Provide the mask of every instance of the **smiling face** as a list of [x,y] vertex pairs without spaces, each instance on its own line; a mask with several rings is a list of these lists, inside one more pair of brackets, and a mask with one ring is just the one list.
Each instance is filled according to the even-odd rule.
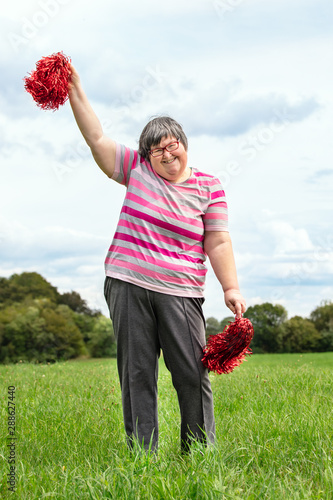
[[[187,164],[187,152],[181,142],[179,142],[179,148],[172,152],[164,150],[162,155],[158,157],[153,157],[150,153],[150,161],[153,168],[157,174],[172,183],[178,183],[183,182],[190,177],[191,171]],[[150,149],[163,148],[178,139],[173,136],[169,136],[162,139],[159,144],[154,144]]]

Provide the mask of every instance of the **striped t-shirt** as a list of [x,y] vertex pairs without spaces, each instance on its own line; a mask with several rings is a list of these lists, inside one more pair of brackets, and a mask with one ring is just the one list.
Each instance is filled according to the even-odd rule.
[[203,249],[204,231],[228,231],[227,220],[227,206],[224,192],[219,180],[215,177],[193,169],[190,178],[181,183],[171,183],[158,175],[149,163],[135,150],[117,144],[115,171],[111,179],[127,187],[127,191],[114,237],[105,260],[106,275],[155,291],[171,295],[187,297],[203,297],[207,269],[205,265],[206,255]]

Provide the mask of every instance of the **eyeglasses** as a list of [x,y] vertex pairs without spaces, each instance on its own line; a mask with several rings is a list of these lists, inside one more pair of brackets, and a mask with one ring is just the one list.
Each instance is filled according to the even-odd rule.
[[154,157],[158,157],[163,155],[165,150],[169,152],[172,152],[178,149],[179,147],[179,140],[172,142],[165,147],[156,148],[149,151],[150,154]]

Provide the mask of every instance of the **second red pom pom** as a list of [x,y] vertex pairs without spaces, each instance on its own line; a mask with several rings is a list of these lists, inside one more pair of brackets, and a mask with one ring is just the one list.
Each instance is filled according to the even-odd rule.
[[233,322],[229,322],[221,333],[209,336],[208,342],[203,351],[204,355],[202,361],[205,367],[218,374],[227,373],[231,372],[244,361],[246,355],[252,354],[252,350],[248,348],[253,337],[254,332],[253,327],[249,319],[245,318],[238,318]]

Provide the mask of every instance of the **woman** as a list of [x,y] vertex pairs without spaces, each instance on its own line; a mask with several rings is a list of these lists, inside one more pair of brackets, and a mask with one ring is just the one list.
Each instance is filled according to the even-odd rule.
[[214,443],[215,429],[212,392],[207,370],[202,365],[202,349],[205,344],[205,322],[202,310],[206,269],[205,260],[208,255],[216,277],[221,283],[226,304],[238,318],[245,312],[245,302],[239,290],[231,242],[227,227],[227,210],[224,192],[217,178],[190,168],[187,161],[187,139],[181,126],[174,120],[168,117],[155,118],[147,124],[141,134],[138,152],[120,145],[104,135],[99,121],[91,107],[81,86],[78,74],[73,66],[69,93],[71,106],[78,125],[98,165],[108,177],[126,186],[127,190],[116,232],[105,261],[105,294],[117,342],[117,361],[122,394],[124,423],[129,445],[136,441],[147,449],[157,450],[158,438],[157,389],[158,359],[161,349],[174,386],[177,392],[181,416],[181,450],[188,450],[192,439],[210,443]]

